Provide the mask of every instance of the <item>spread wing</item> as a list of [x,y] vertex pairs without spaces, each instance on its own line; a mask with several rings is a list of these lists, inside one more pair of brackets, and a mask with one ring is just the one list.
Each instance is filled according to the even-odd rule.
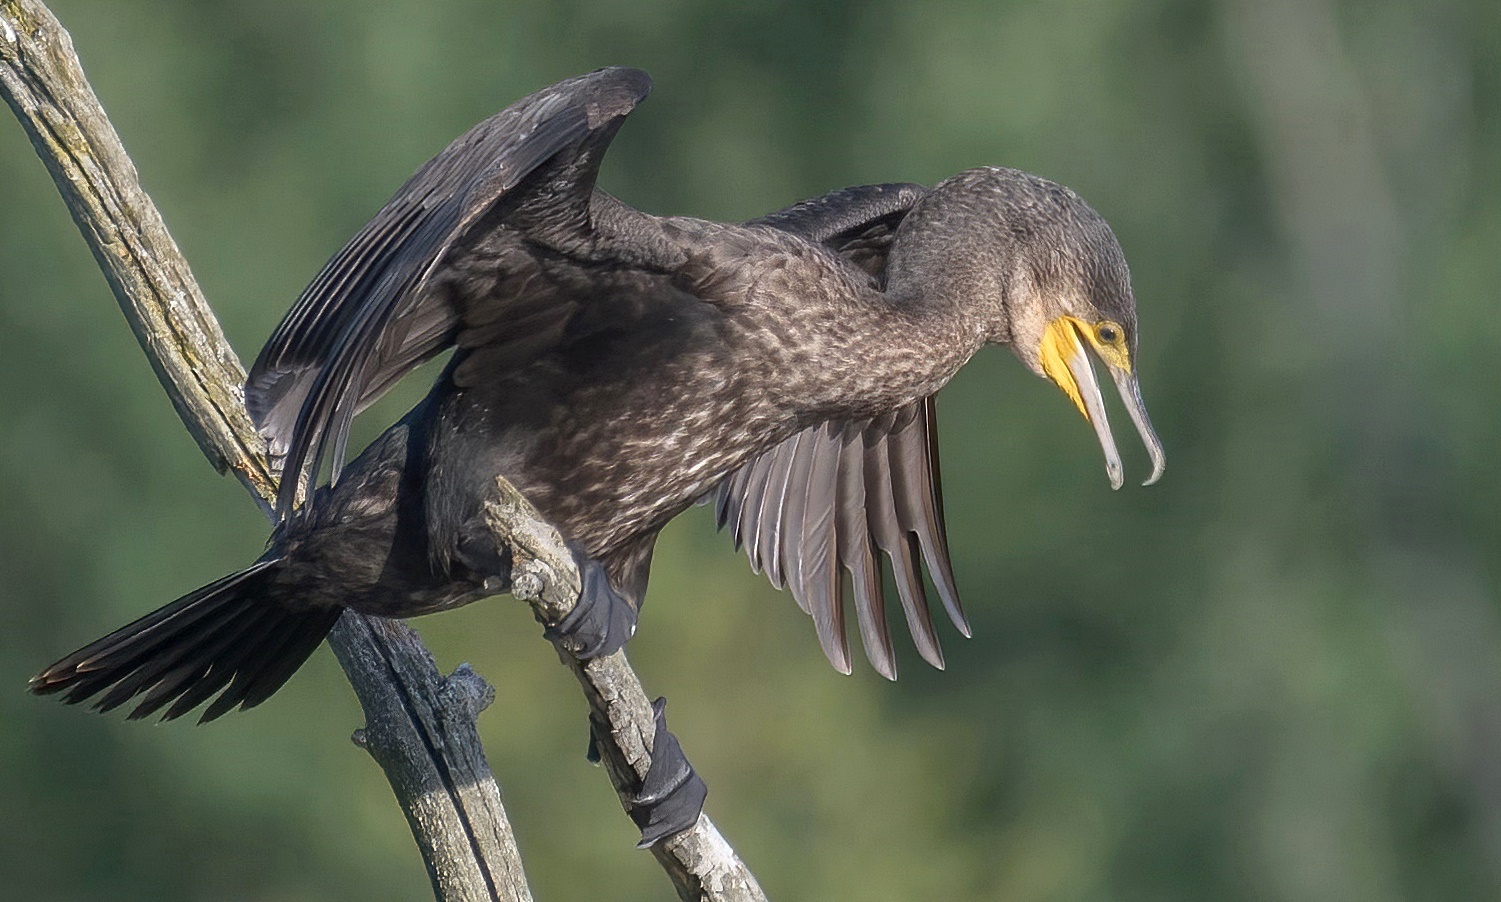
[[800,607],[812,616],[821,646],[832,664],[843,673],[852,670],[844,623],[845,604],[844,573],[849,572],[856,616],[867,657],[878,672],[894,680],[897,668],[885,615],[885,597],[878,551],[888,558],[905,619],[920,655],[935,667],[943,667],[943,657],[929,611],[922,570],[926,568],[951,619],[966,637],[970,631],[959,601],[947,547],[941,501],[933,398],[928,398],[869,423],[831,423],[806,429],[743,467],[721,484],[715,501],[719,526],[728,526],[737,547],[744,547],[756,572],[765,572],[775,586],[790,588]]
[[[882,569],[877,552],[889,560],[902,610],[919,654],[935,667],[943,667],[943,657],[929,611],[923,573],[925,567],[952,621],[966,637],[970,631],[959,601],[947,547],[942,508],[934,401],[930,396],[870,422],[828,423],[808,428],[744,466],[720,484],[715,501],[718,524],[729,527],[736,546],[745,548],[755,571],[765,571],[775,586],[790,588],[800,607],[812,616],[821,646],[832,664],[844,673],[852,670],[845,628],[845,572],[849,574],[856,616],[868,660],[881,675],[895,679],[895,659],[886,620]],[[912,185],[880,185],[844,189],[756,221],[826,243],[880,279],[894,232],[923,189]]]
[[246,405],[277,456],[285,456],[278,512],[288,515],[300,488],[313,480],[331,449],[334,479],[343,461],[350,422],[356,413],[414,367],[453,344],[460,328],[460,312],[434,282],[446,255],[480,225],[502,217],[520,233],[530,226],[558,233],[587,230],[590,201],[600,159],[624,118],[650,90],[650,78],[638,69],[612,68],[569,79],[525,98],[471,129],[420,169],[314,279],[268,341],[251,370],[246,385]]
[[755,220],[749,224],[771,226],[826,245],[836,250],[868,272],[879,277],[884,273],[887,256],[896,230],[914,203],[928,191],[922,185],[895,183],[842,188]]

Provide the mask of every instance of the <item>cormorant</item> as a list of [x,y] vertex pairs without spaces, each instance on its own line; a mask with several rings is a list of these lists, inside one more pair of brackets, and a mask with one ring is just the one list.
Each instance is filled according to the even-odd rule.
[[[1142,403],[1134,370],[1138,325],[1126,261],[1106,221],[1068,188],[1009,168],[973,168],[930,188],[901,183],[842,189],[742,225],[644,214],[594,187],[599,163],[622,121],[651,88],[645,72],[614,67],[560,82],[480,123],[423,166],[313,280],[261,351],[246,382],[246,405],[285,469],[269,550],[248,568],[212,583],[66,657],[34,678],[30,688],[108,710],[137,699],[130,717],[178,717],[218,694],[201,719],[264,702],[305,661],[345,609],[405,618],[463,605],[509,585],[509,560],[488,532],[481,508],[501,473],[571,542],[586,584],[577,610],[556,628],[586,658],[617,650],[633,632],[658,531],[697,500],[708,498],[752,563],[811,614],[823,651],[839,671],[852,669],[844,627],[845,571],[867,657],[883,676],[896,676],[877,555],[887,557],[918,653],[936,667],[944,663],[923,591],[925,568],[954,624],[968,636],[947,552],[940,496],[933,396],[982,345],[1007,344],[1029,369],[1056,382],[1095,428],[1115,488],[1123,477],[1089,355],[1109,370],[1155,465],[1148,484],[1160,477],[1165,460]],[[350,463],[344,454],[352,417],[415,366],[452,347],[454,353],[428,396]],[[648,830],[646,842],[692,824],[703,798],[696,776]],[[330,483],[311,490],[326,463]]]

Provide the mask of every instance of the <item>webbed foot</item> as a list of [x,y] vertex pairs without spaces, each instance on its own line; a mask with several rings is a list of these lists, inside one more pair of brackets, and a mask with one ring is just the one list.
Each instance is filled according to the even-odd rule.
[[606,656],[620,649],[635,632],[638,612],[627,600],[614,591],[601,565],[591,558],[576,555],[580,559],[579,567],[582,584],[581,594],[573,610],[562,620],[543,634],[549,639],[562,642],[580,660]]
[[707,795],[707,787],[687,759],[677,739],[666,727],[665,709],[666,699],[659,697],[653,704],[655,730],[650,765],[642,786],[632,803],[629,814],[643,834],[637,848],[646,848],[696,825]]

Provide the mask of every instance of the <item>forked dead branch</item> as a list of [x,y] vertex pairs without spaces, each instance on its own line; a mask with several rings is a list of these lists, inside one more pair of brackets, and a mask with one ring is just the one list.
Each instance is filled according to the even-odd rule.
[[[216,469],[234,473],[269,512],[278,488],[264,445],[241,401],[245,374],[153,204],[139,185],[135,169],[84,76],[68,35],[45,6],[32,0],[0,0],[0,91],[29,134],[181,419]],[[474,724],[493,692],[466,667],[445,679],[413,631],[401,624],[347,612],[328,638],[365,710],[367,724],[357,738],[381,764],[405,813],[440,900],[531,899],[515,842]],[[581,665],[565,654],[583,685],[603,757],[621,798],[631,798],[646,775],[654,729],[652,707],[622,654]],[[684,899],[751,900],[763,898],[756,881],[706,817],[694,828],[652,848]],[[578,576],[564,550],[533,542],[528,554],[557,557],[535,603],[543,622],[551,622],[578,597]],[[549,531],[522,500],[498,492],[492,514],[499,535],[546,536]]]

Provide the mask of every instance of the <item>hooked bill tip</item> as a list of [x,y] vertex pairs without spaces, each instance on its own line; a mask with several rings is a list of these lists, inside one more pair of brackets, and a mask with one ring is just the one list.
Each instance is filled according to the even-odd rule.
[[1151,475],[1143,482],[1143,486],[1150,486],[1158,482],[1165,472],[1166,464],[1166,456],[1160,441],[1143,413],[1142,419],[1146,427],[1142,430],[1143,440],[1147,447],[1153,467]]
[[1165,454],[1161,443],[1151,423],[1141,396],[1139,384],[1134,374],[1120,369],[1112,369],[1111,373],[1126,408],[1150,457],[1152,464],[1152,473],[1141,485],[1148,486],[1155,484],[1164,474],[1166,463]]

